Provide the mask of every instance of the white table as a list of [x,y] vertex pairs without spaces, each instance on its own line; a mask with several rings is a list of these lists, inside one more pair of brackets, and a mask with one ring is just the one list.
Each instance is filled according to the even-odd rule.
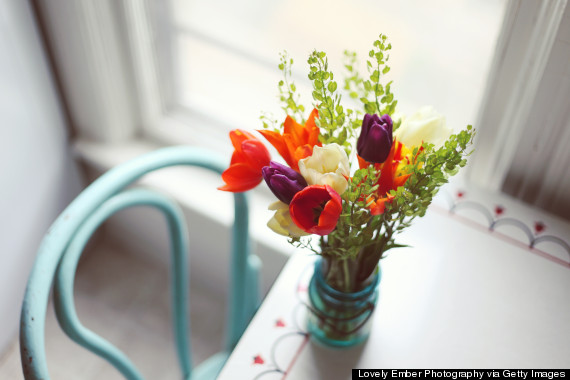
[[[331,349],[315,344],[305,332],[306,290],[315,257],[306,252],[300,252],[291,258],[275,283],[220,375],[219,380],[240,379],[351,379],[351,368],[570,368],[570,254],[562,243],[539,242],[536,249],[528,248],[528,235],[514,225],[520,222],[529,226],[532,236],[546,236],[548,231],[557,230],[557,238],[568,241],[569,224],[552,219],[545,223],[548,229],[534,229],[533,224],[551,217],[529,209],[502,198],[500,207],[487,197],[474,206],[464,192],[459,192],[448,205],[441,200],[432,206],[425,218],[417,220],[398,240],[414,247],[394,250],[383,260],[379,302],[374,317],[371,335],[366,344],[347,350]],[[491,232],[487,224],[501,219],[508,221]],[[490,210],[491,221],[485,217],[480,206]],[[454,207],[455,213],[449,213],[449,206],[462,203],[467,207]]]

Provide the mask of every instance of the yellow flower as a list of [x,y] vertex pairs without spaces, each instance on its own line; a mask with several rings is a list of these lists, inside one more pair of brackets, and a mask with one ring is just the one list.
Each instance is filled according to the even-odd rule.
[[299,168],[301,173],[309,185],[328,185],[334,189],[339,195],[345,192],[348,186],[348,179],[350,171],[350,167],[347,155],[343,148],[339,144],[333,143],[321,147],[315,146],[312,155],[299,161]]
[[267,224],[268,227],[276,233],[284,236],[295,237],[305,236],[309,234],[305,232],[296,225],[291,218],[289,211],[289,205],[281,201],[277,201],[268,206],[268,210],[274,210],[275,212],[274,216],[271,218]]

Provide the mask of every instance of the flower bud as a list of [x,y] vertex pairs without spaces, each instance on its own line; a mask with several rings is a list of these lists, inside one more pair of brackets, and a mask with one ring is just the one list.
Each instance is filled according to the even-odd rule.
[[286,166],[270,160],[269,166],[265,166],[262,170],[262,174],[268,186],[275,196],[281,201],[287,204],[289,204],[297,192],[298,192],[307,186],[307,182],[300,173]]
[[330,185],[338,194],[343,194],[348,187],[348,183],[347,179],[350,173],[350,164],[346,153],[342,147],[336,143],[332,143],[321,147],[315,146],[312,155],[299,161],[299,167],[301,175],[306,179],[309,185]]
[[421,146],[423,142],[433,143],[436,149],[443,145],[452,133],[452,131],[446,124],[445,117],[437,112],[432,106],[426,106],[421,108],[409,117],[403,118],[401,125],[395,133],[397,140],[403,143],[410,148]]
[[366,114],[364,117],[360,135],[357,142],[357,151],[359,156],[365,160],[372,163],[383,163],[388,156],[393,142],[392,129],[393,125],[392,120],[388,114],[382,116]]

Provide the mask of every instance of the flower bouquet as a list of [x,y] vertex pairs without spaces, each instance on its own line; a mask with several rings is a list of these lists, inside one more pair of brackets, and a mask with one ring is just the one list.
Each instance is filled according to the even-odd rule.
[[[465,165],[474,134],[471,125],[457,134],[452,134],[443,117],[428,106],[407,117],[396,113],[397,102],[391,90],[392,81],[385,83],[384,78],[391,68],[387,64],[391,47],[385,35],[380,35],[369,52],[367,77],[361,76],[356,68],[358,64],[356,53],[345,52],[345,75],[341,91],[330,68],[325,52],[315,51],[308,58],[314,108],[305,120],[305,109],[291,77],[292,60],[283,52],[279,66],[285,77],[279,83],[280,100],[286,115],[284,122],[280,123],[265,114],[261,117],[264,129],[257,131],[276,149],[283,161],[273,161],[263,142],[248,131],[236,130],[229,132],[235,150],[229,168],[221,175],[225,184],[220,190],[239,192],[250,190],[264,180],[277,199],[268,208],[276,212],[267,225],[276,233],[287,236],[292,245],[308,248],[321,256],[309,292],[315,321],[309,323],[309,330],[326,343],[344,346],[360,342],[366,334],[360,331],[374,308],[379,278],[379,261],[388,250],[404,246],[395,241],[396,235],[409,226],[415,218],[423,216],[440,186]],[[343,96],[348,97],[348,102],[342,103]]]

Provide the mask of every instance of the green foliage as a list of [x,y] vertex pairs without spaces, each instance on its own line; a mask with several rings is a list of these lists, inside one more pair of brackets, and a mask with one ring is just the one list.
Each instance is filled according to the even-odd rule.
[[319,117],[318,122],[321,129],[321,142],[325,144],[336,143],[345,147],[348,153],[350,148],[349,140],[354,134],[351,123],[347,123],[348,115],[341,103],[342,96],[338,91],[338,85],[334,78],[334,74],[329,68],[328,59],[324,52],[315,51],[308,57],[308,62],[310,69],[308,76],[312,82],[313,86],[312,96],[319,112]]
[[271,129],[276,131],[280,129],[279,121],[275,119],[271,114],[263,112],[261,116],[259,118],[261,121],[264,129]]
[[345,62],[344,66],[347,72],[345,76],[344,90],[346,91],[351,98],[355,100],[363,98],[367,99],[370,95],[371,86],[369,84],[366,88],[364,85],[364,80],[357,69],[358,64],[357,53],[346,50],[344,52]]
[[393,48],[385,35],[380,34],[378,39],[373,44],[373,48],[369,51],[368,55],[370,59],[366,62],[369,75],[368,79],[362,78],[355,69],[357,62],[356,53],[345,51],[345,56],[346,62],[345,67],[348,73],[345,79],[345,84],[344,88],[348,91],[351,98],[360,100],[366,113],[372,114],[376,113],[380,115],[385,114],[393,115],[397,103],[391,90],[392,81],[383,85],[381,79],[385,75],[391,70],[387,64],[389,57],[389,51]]
[[292,80],[292,74],[291,69],[294,62],[292,58],[289,57],[287,51],[283,51],[280,55],[279,69],[283,72],[283,80],[279,81],[278,85],[279,93],[279,98],[282,104],[282,108],[286,114],[296,119],[301,122],[303,121],[303,116],[305,111],[305,107],[299,103],[300,96],[297,92],[296,84]]
[[410,225],[415,218],[424,216],[439,188],[448,181],[449,177],[455,175],[460,167],[465,166],[474,135],[473,127],[469,127],[455,135],[451,135],[443,146],[435,150],[432,144],[424,143],[422,147],[417,147],[408,155],[409,163],[405,164],[401,162],[398,171],[402,174],[411,174],[405,183],[389,194],[393,199],[385,203],[385,211],[380,215],[371,215],[369,207],[372,199],[387,197],[387,194],[377,194],[378,184],[382,169],[378,166],[371,166],[356,171],[349,181],[349,188],[343,195],[343,212],[334,231],[327,236],[322,254],[344,259],[359,259],[364,261],[359,270],[372,271],[376,266],[377,261],[372,261],[366,269],[366,261],[360,257],[367,247],[373,247],[373,251],[379,253],[378,260],[385,251],[403,246],[395,242],[395,236]]
[[[387,113],[392,114],[397,103],[391,90],[391,81],[385,84],[381,83],[382,78],[389,72],[390,68],[386,63],[389,58],[388,52],[391,48],[391,44],[387,42],[387,37],[381,34],[373,44],[373,49],[368,53],[371,59],[367,61],[369,78],[365,79],[360,76],[357,69],[358,63],[356,53],[345,51],[345,67],[347,74],[344,79],[344,86],[340,88],[330,67],[325,52],[314,50],[308,59],[309,69],[308,76],[313,86],[312,97],[319,112],[318,124],[321,129],[320,139],[323,144],[336,143],[344,147],[346,151],[350,153],[350,143],[358,135],[358,131],[361,126],[364,113]],[[300,98],[295,85],[291,79],[291,68],[294,60],[288,57],[287,52],[283,52],[280,56],[279,68],[283,74],[283,79],[279,83],[279,96],[284,112],[302,123],[306,107],[299,103]],[[343,89],[351,98],[359,99],[363,105],[363,111],[345,108],[341,102]],[[280,125],[269,115],[263,114],[260,118],[265,128],[279,129]]]
[[466,165],[466,157],[471,153],[468,149],[473,140],[474,134],[473,127],[469,126],[457,135],[451,135],[443,146],[436,150],[432,144],[424,143],[421,148],[415,148],[411,155],[416,157],[414,161],[400,170],[411,175],[403,186],[399,187],[393,194],[395,198],[391,203],[387,204],[385,214],[389,214],[392,220],[397,220],[393,228],[393,232],[397,233],[409,226],[414,218],[424,216],[433,198],[441,186],[448,182],[448,178],[456,174],[459,167]]

